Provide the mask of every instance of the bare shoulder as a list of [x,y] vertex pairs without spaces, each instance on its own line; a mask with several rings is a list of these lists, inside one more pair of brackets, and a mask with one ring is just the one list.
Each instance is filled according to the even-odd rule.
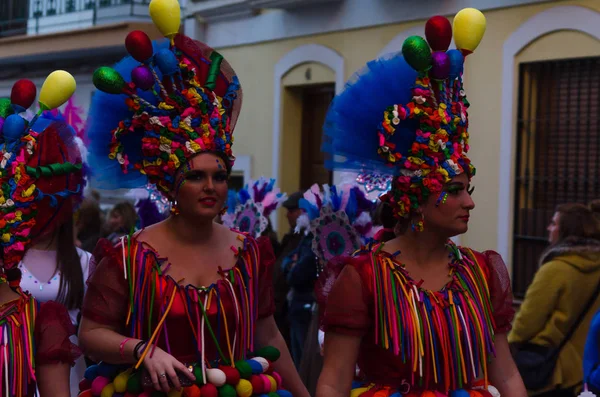
[[243,247],[243,239],[239,237],[242,236],[240,233],[233,230],[223,225],[215,223],[214,225],[217,231],[216,235],[219,241],[225,242],[228,247]]

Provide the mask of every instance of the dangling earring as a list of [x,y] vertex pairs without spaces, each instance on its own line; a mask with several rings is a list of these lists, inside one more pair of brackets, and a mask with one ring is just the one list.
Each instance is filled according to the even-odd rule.
[[222,208],[219,214],[221,216],[225,215],[227,213],[228,207],[229,206],[226,206]]
[[175,216],[179,215],[180,212],[178,206],[177,200],[175,200],[171,202],[171,206],[170,211],[171,215]]
[[423,232],[424,228],[424,216],[422,212],[421,215],[421,219],[417,222],[412,221],[411,227],[414,232]]

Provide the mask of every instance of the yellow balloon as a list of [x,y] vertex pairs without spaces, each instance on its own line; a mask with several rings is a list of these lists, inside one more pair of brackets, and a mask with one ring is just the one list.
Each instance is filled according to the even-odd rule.
[[365,392],[369,390],[367,387],[360,387],[362,388],[357,388],[352,390],[350,396],[351,397],[358,397]]
[[167,395],[167,397],[181,397],[182,395],[182,390],[171,389]]
[[44,110],[54,109],[65,103],[73,94],[76,88],[76,82],[73,76],[67,72],[62,70],[58,70],[53,72],[47,77],[42,86],[39,97],[39,104],[41,109]]
[[154,23],[163,35],[168,38],[171,38],[177,34],[179,30],[181,19],[181,11],[179,3],[177,0],[151,0],[149,7],[149,13]]
[[479,10],[472,8],[465,8],[457,13],[453,22],[453,30],[454,40],[457,48],[463,51],[464,55],[472,53],[478,46],[482,39],[486,29],[486,18]]
[[102,389],[100,397],[112,397],[115,392],[115,388],[113,384],[111,383],[109,383]]

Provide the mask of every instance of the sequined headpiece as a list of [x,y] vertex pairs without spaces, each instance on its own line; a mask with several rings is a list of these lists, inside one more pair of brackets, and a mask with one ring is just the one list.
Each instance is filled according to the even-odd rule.
[[251,182],[237,192],[233,191],[229,191],[227,212],[222,217],[223,224],[229,227],[248,233],[256,238],[260,237],[268,227],[269,223],[268,217],[285,201],[287,197],[285,193],[281,193],[279,189],[275,187],[275,180],[262,177],[259,180]]
[[56,108],[66,102],[75,89],[75,81],[71,75],[63,71],[52,72],[41,89],[39,101],[40,110],[30,122],[21,115],[36,99],[36,87],[30,80],[20,80],[12,88],[11,98],[0,99],[0,116],[2,147],[2,159],[0,163],[0,244],[2,251],[3,270],[9,270],[17,266],[32,241],[52,231],[70,217],[81,199],[85,184],[84,173],[84,161],[85,151],[82,140],[77,137],[74,129],[66,123],[60,114],[53,114],[47,110]]
[[466,154],[468,150],[468,102],[464,91],[462,78],[464,58],[477,47],[485,30],[485,17],[476,9],[464,9],[454,18],[454,36],[458,49],[448,49],[452,38],[453,28],[445,17],[433,17],[427,22],[425,33],[428,41],[418,36],[411,36],[404,42],[401,55],[395,54],[371,62],[349,82],[344,92],[335,98],[326,118],[324,150],[333,156],[328,163],[332,167],[368,173],[386,173],[394,175],[390,191],[380,198],[393,206],[395,216],[399,218],[407,217],[431,196],[441,194],[443,185],[459,174],[467,173],[470,179],[476,172]]
[[116,175],[99,157],[106,156],[118,163],[122,172],[138,171],[163,192],[172,191],[176,173],[180,166],[197,153],[210,152],[221,154],[233,165],[234,157],[232,152],[233,132],[241,106],[242,94],[240,84],[233,70],[220,54],[204,44],[177,33],[177,29],[165,28],[165,18],[174,16],[152,11],[157,2],[151,1],[150,13],[154,22],[171,42],[152,43],[147,35],[140,31],[131,32],[124,41],[130,55],[113,68],[101,67],[94,74],[93,82],[102,93],[93,98],[88,134],[91,140],[95,163],[104,171],[99,181],[103,188],[128,187],[140,187],[146,185],[144,179],[136,176],[126,177]]

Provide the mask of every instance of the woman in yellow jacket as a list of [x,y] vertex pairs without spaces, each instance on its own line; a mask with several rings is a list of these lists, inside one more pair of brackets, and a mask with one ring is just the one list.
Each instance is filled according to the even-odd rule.
[[[599,223],[593,211],[583,204],[565,204],[558,207],[548,228],[550,246],[542,255],[539,268],[527,292],[518,314],[515,319],[512,331],[509,335],[509,341],[516,351],[526,343],[550,348],[559,346],[584,309],[587,303],[595,293],[600,279],[600,258]],[[586,337],[590,322],[594,314],[600,307],[600,299],[596,299],[581,322],[560,352],[550,381],[546,387],[540,390],[530,391],[530,395],[549,397],[554,396],[575,396],[575,391],[581,384],[583,376],[581,365]]]

